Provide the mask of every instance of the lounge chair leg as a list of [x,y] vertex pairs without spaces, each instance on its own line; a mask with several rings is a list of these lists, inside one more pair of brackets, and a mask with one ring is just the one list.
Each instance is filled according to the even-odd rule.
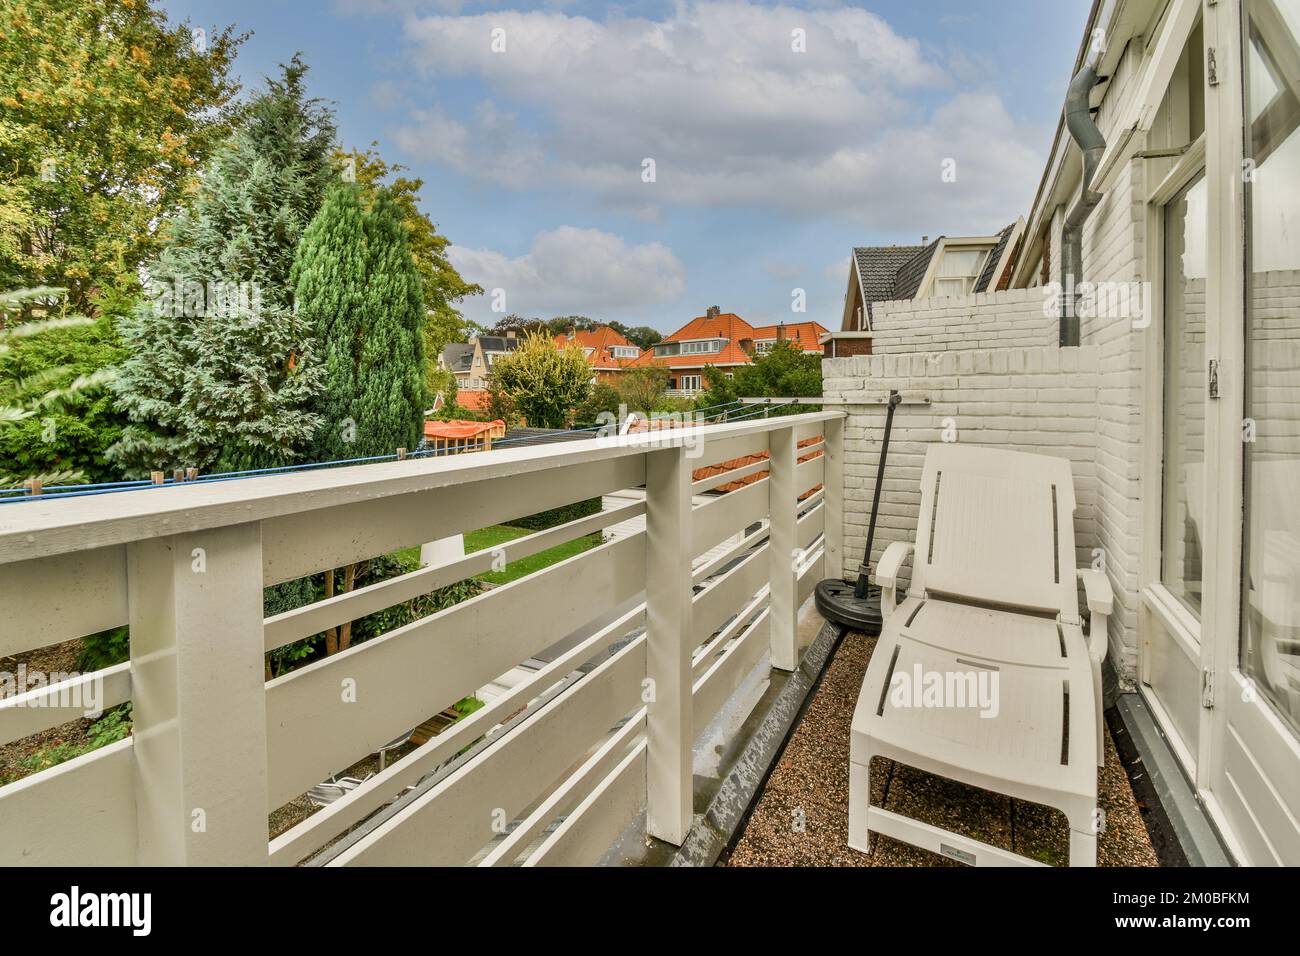
[[1104,767],[1105,761],[1104,731],[1103,700],[1102,675],[1100,662],[1093,662],[1093,675],[1094,695],[1097,725],[1096,730],[1096,754],[1097,766],[1100,768]]
[[850,762],[849,813],[849,847],[864,853],[869,853],[868,809],[870,804],[870,757],[862,764]]
[[1070,867],[1095,867],[1097,859],[1097,835],[1092,832],[1082,832],[1071,828],[1070,835],[1069,863]]

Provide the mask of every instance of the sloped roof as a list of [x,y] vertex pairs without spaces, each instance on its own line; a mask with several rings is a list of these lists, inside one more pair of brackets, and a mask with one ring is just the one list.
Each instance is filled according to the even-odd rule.
[[1015,222],[1000,230],[998,242],[987,258],[982,272],[974,287],[973,291],[977,293],[990,291],[991,285],[996,279],[994,273],[1003,256],[1004,252],[1014,230]]
[[459,343],[449,343],[443,347],[442,356],[444,366],[451,371],[465,371],[471,367],[474,349],[471,344]]
[[457,404],[464,408],[472,410],[485,410],[489,407],[490,401],[489,393],[485,390],[471,390],[461,389],[457,391],[456,400]]
[[915,297],[929,268],[931,260],[941,241],[944,237],[940,236],[900,266],[895,276],[893,293],[891,298],[895,300],[909,300]]
[[615,370],[628,367],[634,363],[636,359],[615,357],[613,351],[615,347],[625,347],[640,348],[624,336],[608,326],[601,326],[593,330],[555,335],[554,340],[557,347],[562,348],[571,343],[577,344],[580,348],[592,350],[586,359],[595,368],[601,370]]
[[896,280],[900,269],[930,247],[915,244],[915,246],[891,246],[857,247],[853,249],[863,301],[867,303],[894,299]]
[[481,336],[477,339],[480,345],[485,352],[502,352],[513,351],[519,347],[520,341],[518,338],[511,338],[503,336]]

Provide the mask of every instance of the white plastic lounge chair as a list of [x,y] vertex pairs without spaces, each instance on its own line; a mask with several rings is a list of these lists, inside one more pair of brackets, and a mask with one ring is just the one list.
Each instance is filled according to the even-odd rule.
[[[876,832],[972,865],[1036,865],[1027,857],[870,805],[870,760],[880,756],[963,783],[1063,810],[1070,826],[1070,866],[1095,866],[1097,829],[1097,770],[1103,759],[1100,667],[1106,653],[1106,618],[1112,607],[1111,587],[1103,571],[1079,571],[1092,617],[1086,643],[1078,614],[1073,518],[1075,502],[1069,462],[1065,459],[952,444],[931,445],[925,460],[916,544],[891,543],[877,567],[885,623],[866,673],[852,723],[849,810],[849,845],[865,853]],[[948,694],[929,698],[903,693],[929,674],[940,674]],[[897,577],[907,554],[915,550],[908,597],[897,605]],[[978,682],[997,691],[991,707],[979,702]]]

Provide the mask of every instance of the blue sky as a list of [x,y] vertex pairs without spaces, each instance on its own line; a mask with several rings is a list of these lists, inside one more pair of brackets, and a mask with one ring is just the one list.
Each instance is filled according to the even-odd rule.
[[[228,24],[253,33],[240,53],[236,72],[250,89],[298,50],[311,66],[311,92],[336,103],[341,139],[350,147],[378,141],[380,153],[424,178],[423,207],[452,242],[452,258],[465,277],[504,292],[505,310],[528,316],[579,314],[672,330],[715,303],[758,324],[809,318],[833,328],[839,322],[852,245],[919,242],[921,235],[989,233],[1028,212],[1090,6],[1087,0],[885,0],[858,4],[717,2],[596,4],[564,2],[521,4],[444,0],[162,0],[170,17],[210,29]],[[494,321],[488,296],[465,302],[465,312],[478,321]],[[791,315],[794,289],[804,289],[807,314]]]

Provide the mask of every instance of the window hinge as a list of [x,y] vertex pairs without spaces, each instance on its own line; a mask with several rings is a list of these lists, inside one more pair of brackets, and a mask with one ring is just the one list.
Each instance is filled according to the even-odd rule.
[[1219,392],[1219,363],[1218,359],[1210,359],[1208,363],[1208,397],[1212,399],[1217,399],[1220,397]]
[[1214,47],[1207,47],[1207,69],[1208,85],[1213,86],[1218,85],[1216,54]]
[[1202,708],[1211,709],[1214,707],[1214,674],[1211,669],[1207,668],[1202,670],[1202,681],[1201,702]]

